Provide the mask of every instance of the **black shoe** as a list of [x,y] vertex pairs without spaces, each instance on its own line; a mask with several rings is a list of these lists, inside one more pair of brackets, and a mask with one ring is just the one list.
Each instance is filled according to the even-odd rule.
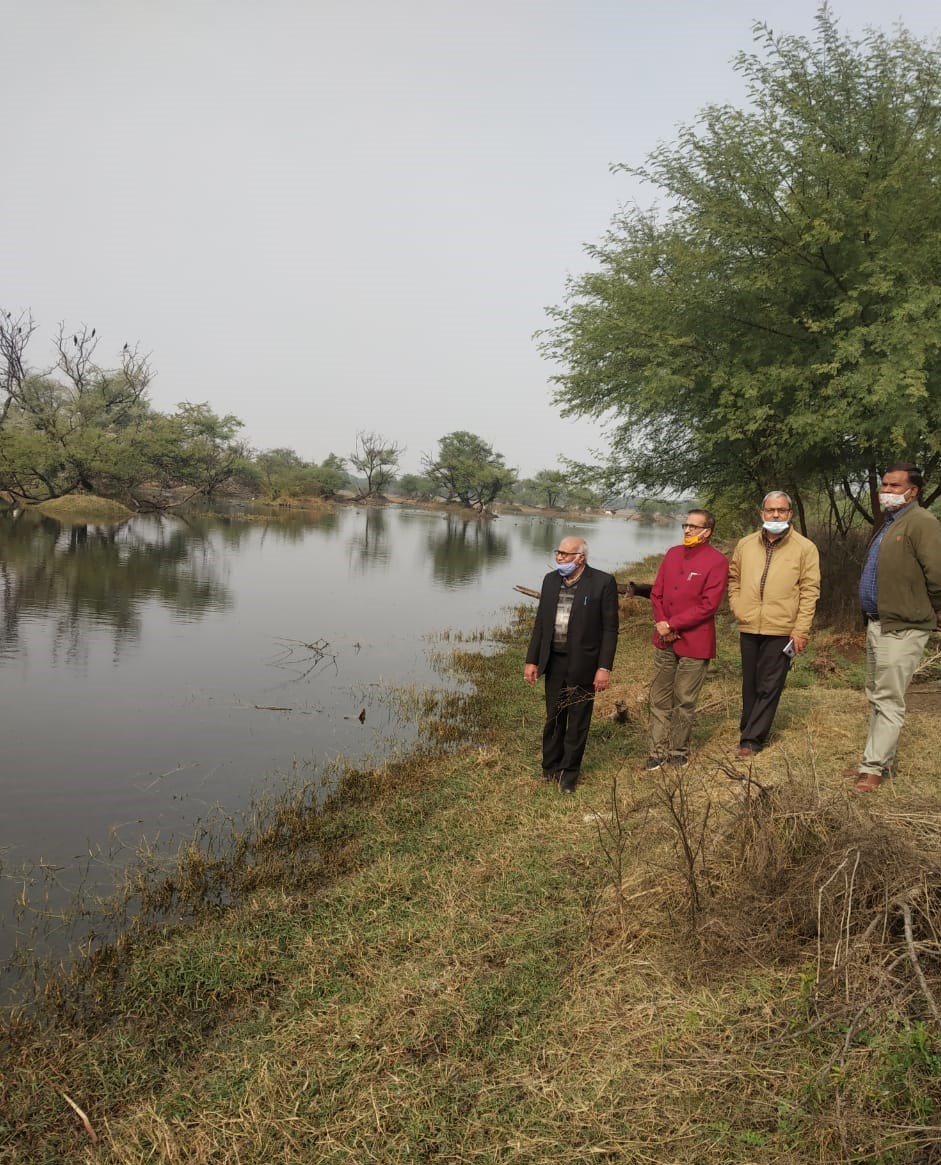
[[689,760],[688,756],[678,754],[670,755],[668,762],[671,766],[678,767],[685,767],[689,764]]
[[645,770],[650,771],[660,770],[665,762],[663,758],[654,755],[650,755],[647,759],[644,766]]
[[564,771],[559,774],[559,788],[562,793],[573,793],[578,779],[578,772],[572,772]]

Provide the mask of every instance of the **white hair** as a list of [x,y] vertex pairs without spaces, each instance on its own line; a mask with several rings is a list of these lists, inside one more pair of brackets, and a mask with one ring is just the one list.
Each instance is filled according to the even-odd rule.
[[792,500],[786,492],[778,490],[773,490],[766,494],[764,498],[762,499],[761,508],[764,509],[771,498],[783,498],[786,500],[789,509],[793,509],[793,505]]

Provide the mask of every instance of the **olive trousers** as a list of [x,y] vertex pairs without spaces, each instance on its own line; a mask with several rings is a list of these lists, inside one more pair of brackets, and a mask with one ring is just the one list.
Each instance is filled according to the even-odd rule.
[[649,695],[649,730],[651,755],[688,757],[695,707],[707,672],[709,660],[678,656],[672,649],[655,648],[654,672]]

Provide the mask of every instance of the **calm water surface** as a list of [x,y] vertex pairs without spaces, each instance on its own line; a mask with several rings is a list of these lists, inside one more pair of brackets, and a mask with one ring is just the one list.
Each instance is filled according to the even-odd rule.
[[678,530],[607,519],[570,523],[511,515],[487,523],[416,509],[346,507],[325,513],[266,520],[221,517],[137,517],[118,527],[69,527],[30,512],[0,515],[0,705],[3,723],[0,871],[8,883],[0,912],[23,864],[41,861],[67,870],[91,851],[136,845],[141,836],[167,841],[187,835],[213,805],[237,811],[270,775],[315,767],[339,756],[376,761],[408,738],[385,697],[394,684],[441,685],[430,660],[430,635],[448,629],[468,632],[496,624],[520,599],[511,588],[518,583],[537,588],[560,536],[573,530],[589,538],[592,564],[612,570],[669,546]]

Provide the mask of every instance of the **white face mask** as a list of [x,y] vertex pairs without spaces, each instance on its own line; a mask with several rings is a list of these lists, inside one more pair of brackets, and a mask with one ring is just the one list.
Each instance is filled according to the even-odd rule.
[[880,507],[884,510],[897,510],[909,503],[906,495],[910,490],[906,490],[904,494],[888,493],[884,493],[880,492],[878,496]]
[[763,522],[763,527],[766,532],[773,534],[782,534],[789,528],[789,522],[781,520],[768,520]]

